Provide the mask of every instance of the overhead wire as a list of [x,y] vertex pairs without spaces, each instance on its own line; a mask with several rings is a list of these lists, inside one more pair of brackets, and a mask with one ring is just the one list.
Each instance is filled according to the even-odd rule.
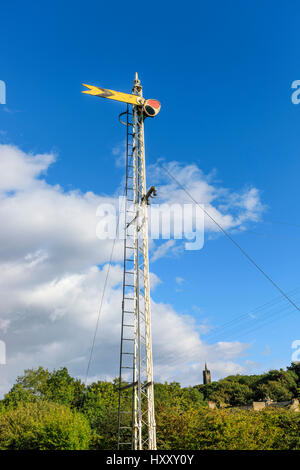
[[[107,287],[110,272],[116,243],[118,231],[119,231],[120,215],[120,211],[118,214],[116,228],[116,234],[113,240],[110,256],[103,287],[102,294],[99,306],[95,327],[91,347],[85,376],[84,385],[86,387],[87,382],[91,365],[93,353],[95,346],[96,339],[98,331],[99,323],[103,306],[103,304]],[[82,395],[81,404],[82,406],[84,395]],[[123,198],[126,191],[124,189]]]
[[298,311],[300,311],[300,309],[298,306],[285,292],[257,263],[240,245],[222,226],[219,222],[217,222],[214,218],[203,206],[198,203],[187,189],[177,179],[169,170],[165,168],[158,159],[157,163],[163,170],[188,196],[204,213],[208,217],[209,217],[222,232],[241,252],[256,269],[272,284],[275,289],[277,289],[286,300]]
[[[263,309],[282,301],[288,301],[289,306],[286,305],[275,312],[269,312],[265,318],[260,318],[257,324],[253,328],[249,328],[250,324],[244,331],[241,331],[241,327],[239,327],[239,335],[247,335],[268,324],[268,319],[270,320],[274,319],[274,317],[292,307],[298,311],[300,310],[300,309],[296,303],[290,296],[299,290],[299,287],[287,293],[278,285],[236,241],[211,215],[208,211],[203,208],[193,197],[190,193],[177,179],[169,170],[165,168],[159,160],[157,163],[164,171],[189,197],[196,205],[200,207],[205,214],[211,219],[226,236],[242,253],[254,266],[276,289],[281,295],[281,296],[266,303],[247,313],[240,315],[238,319],[233,319],[220,326],[220,331],[214,331],[215,336],[226,334],[225,329],[231,326],[235,326],[236,322],[243,320],[248,317],[252,313]],[[168,365],[177,364],[179,359],[190,358],[192,353],[197,353],[200,347],[196,347],[189,350],[188,352],[180,354],[176,353],[176,358],[168,361]],[[231,330],[231,335],[234,330]]]
[[[288,295],[257,263],[240,245],[205,208],[198,203],[191,194],[163,164],[159,161],[156,162],[163,170],[188,196],[204,213],[208,217],[212,220],[215,224],[224,234],[241,252],[254,266],[280,293],[283,298],[288,301],[290,305],[294,307],[298,312],[300,309],[298,306],[290,297],[293,291]],[[108,282],[117,236],[116,236],[113,241],[112,247],[102,293],[94,332],[85,376],[84,385],[86,386],[88,378],[97,336],[102,309]],[[210,334],[204,338],[207,339],[216,336],[224,335],[224,331],[232,326],[236,326],[236,323],[248,317],[252,313],[256,312],[271,304],[279,302],[275,299],[261,306],[227,322]],[[263,321],[263,323],[254,327],[245,333],[248,334],[262,326],[265,326],[268,322]],[[118,214],[116,233],[119,229],[120,214]],[[287,306],[275,313],[276,314],[286,310]],[[185,354],[183,354],[176,357],[176,362],[180,357],[184,358]],[[192,352],[197,352],[197,347],[193,350],[190,350],[188,354]],[[168,364],[171,365],[173,361],[168,361]],[[274,315],[269,313],[267,317]],[[239,331],[239,335],[244,333]],[[284,224],[288,226],[292,224]],[[260,320],[267,320],[265,318]]]
[[[252,309],[245,313],[233,318],[227,322],[224,323],[219,326],[215,327],[210,333],[206,335],[206,339],[218,335],[222,334],[228,330],[230,331],[231,328],[244,321],[248,321],[254,318],[258,319],[260,318],[256,315],[260,315],[262,311],[269,309],[279,303],[287,300],[281,296],[272,300],[253,309]],[[299,292],[300,287],[288,292],[290,296],[295,294]]]
[[[200,356],[202,343],[199,343],[199,345],[195,347],[190,348],[186,351],[180,353],[176,350],[176,356],[171,358],[167,360],[168,366],[178,365],[185,361],[194,362],[197,360],[197,355]],[[262,327],[263,327],[270,323],[268,322],[262,322],[262,324],[254,325],[246,330],[236,330],[235,335],[227,337],[226,340],[220,341],[219,339],[216,343],[222,343],[237,342],[237,335],[238,339],[248,336]],[[286,310],[291,310],[293,306],[287,304],[274,315],[277,315],[287,311],[284,316],[294,313]],[[204,343],[209,347],[213,345],[209,343]]]

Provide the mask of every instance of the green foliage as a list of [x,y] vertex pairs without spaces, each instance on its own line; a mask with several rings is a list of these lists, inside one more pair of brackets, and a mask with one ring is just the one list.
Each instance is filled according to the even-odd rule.
[[0,450],[81,450],[88,449],[90,440],[91,432],[88,422],[82,414],[71,410],[65,406],[39,400],[35,402],[21,403],[14,408],[10,408],[0,414]]
[[[91,446],[95,449],[112,449],[116,447],[117,425],[118,401],[118,385],[107,382],[103,382],[99,381],[88,386],[84,394],[84,397],[81,409],[87,418],[93,431],[93,438]],[[129,399],[127,407],[129,410]]]
[[24,375],[17,378],[17,381],[8,394],[5,395],[4,402],[7,406],[15,406],[20,402],[32,402],[39,399],[73,406],[79,406],[81,397],[84,389],[84,385],[80,381],[75,379],[70,376],[66,368],[55,370],[51,373],[46,369],[40,367],[36,370],[25,370]]
[[[300,413],[282,408],[268,408],[262,411],[248,411],[236,407],[269,397],[275,401],[288,401],[293,397],[300,396],[300,364],[293,364],[286,370],[273,370],[261,375],[233,375],[211,384],[182,388],[178,382],[154,384],[158,449],[300,449]],[[0,449],[116,449],[118,404],[118,380],[112,383],[100,381],[85,387],[80,381],[71,377],[65,367],[51,372],[41,367],[35,370],[26,370],[0,403]],[[122,395],[122,410],[130,413],[124,414],[124,425],[131,425],[132,388],[127,388]],[[215,401],[221,408],[214,410],[208,409],[208,400]]]
[[292,365],[290,366],[288,366],[287,369],[289,373],[293,374],[298,386],[299,385],[300,387],[300,362],[294,362],[290,364]]
[[238,382],[224,380],[219,382],[220,383],[217,389],[210,394],[210,399],[214,401],[220,405],[227,404],[232,406],[241,405],[247,404],[252,398],[252,392],[250,388],[246,385]]
[[192,387],[185,388],[181,388],[180,384],[176,382],[169,383],[171,384],[166,383],[162,384],[158,383],[154,385],[154,391],[156,406],[160,406],[162,404],[167,407],[171,407],[175,409],[182,410],[187,409],[192,406],[196,409],[199,409],[205,405],[203,394],[194,388]]
[[279,371],[275,370],[271,370],[266,374],[263,375],[261,379],[257,381],[256,386],[255,399],[260,400],[264,399],[267,397],[271,398],[274,401],[285,401],[289,400],[297,395],[297,383],[293,375],[288,372],[284,371],[281,368]]
[[[243,375],[229,376],[222,380],[205,385],[199,385],[195,387],[203,393],[205,399],[214,401],[219,405],[224,406],[235,406],[244,405],[253,401],[263,400],[269,398],[275,401],[287,401],[294,397],[298,397],[297,382],[300,385],[298,376],[294,370],[288,370],[286,371],[282,370],[272,370],[265,374],[248,376]],[[300,373],[300,369],[296,370]]]
[[300,449],[299,422],[299,414],[283,409],[269,409],[258,412],[234,409],[229,411],[225,409],[197,411],[190,409],[181,414],[160,409],[157,422],[157,438],[159,448],[167,450],[175,449],[212,450],[253,450],[284,449]]

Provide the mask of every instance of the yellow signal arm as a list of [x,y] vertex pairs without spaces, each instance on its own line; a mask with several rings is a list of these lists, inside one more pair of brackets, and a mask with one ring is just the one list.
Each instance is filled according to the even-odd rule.
[[81,84],[89,89],[81,92],[87,94],[88,94],[109,99],[127,103],[130,104],[141,106],[144,104],[145,100],[144,98],[139,96],[125,93],[107,89],[102,88],[85,84]]

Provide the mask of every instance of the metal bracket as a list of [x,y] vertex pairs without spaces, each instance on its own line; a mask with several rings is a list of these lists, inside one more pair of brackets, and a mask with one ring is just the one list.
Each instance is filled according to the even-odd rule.
[[[128,115],[130,115],[131,114],[128,109],[128,105],[127,104],[127,109],[126,111],[119,114],[119,122],[124,125],[128,127],[128,126],[132,126],[132,123],[128,122]],[[126,115],[127,113],[127,122],[122,121],[121,116]]]
[[153,186],[152,185],[146,194],[142,196],[141,200],[146,202],[147,205],[150,205],[150,201],[149,199],[157,196],[157,191],[155,187]]
[[138,385],[138,384],[137,380],[136,382],[129,384],[125,386],[119,387],[119,390],[124,390]]

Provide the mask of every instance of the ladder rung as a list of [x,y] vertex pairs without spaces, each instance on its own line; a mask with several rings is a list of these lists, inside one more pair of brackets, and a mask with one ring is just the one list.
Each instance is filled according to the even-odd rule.
[[135,325],[122,324],[124,325],[122,326],[128,327],[132,327],[132,329]]
[[134,300],[134,297],[124,297],[125,300]]
[[122,369],[135,369],[133,367],[125,366],[121,366]]
[[124,284],[124,287],[135,287],[135,285],[128,284]]
[[130,352],[123,352],[120,354],[124,355],[122,354],[127,355],[134,355],[134,353]]
[[122,338],[122,341],[134,341],[134,339]]

